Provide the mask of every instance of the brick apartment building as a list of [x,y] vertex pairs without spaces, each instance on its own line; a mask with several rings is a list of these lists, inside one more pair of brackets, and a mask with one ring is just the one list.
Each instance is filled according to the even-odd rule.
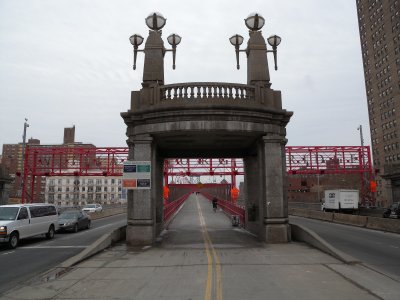
[[400,0],[356,0],[362,55],[370,125],[372,151],[374,167],[379,170],[377,181],[377,201],[384,206],[395,200],[400,201],[400,134],[399,130],[400,120]]

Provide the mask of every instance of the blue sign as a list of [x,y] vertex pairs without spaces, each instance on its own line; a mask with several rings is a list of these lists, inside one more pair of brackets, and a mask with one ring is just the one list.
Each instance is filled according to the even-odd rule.
[[135,165],[124,165],[124,169],[123,172],[126,173],[136,173],[136,170],[137,166]]

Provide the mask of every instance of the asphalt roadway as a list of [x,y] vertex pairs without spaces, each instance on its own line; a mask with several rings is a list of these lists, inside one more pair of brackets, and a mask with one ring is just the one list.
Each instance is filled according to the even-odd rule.
[[76,233],[57,233],[54,239],[48,240],[43,237],[34,237],[20,241],[20,245],[15,249],[8,249],[6,245],[0,245],[0,294],[10,289],[15,286],[51,269],[72,256],[77,254],[97,240],[102,235],[126,224],[126,213],[124,218],[119,215],[96,220],[92,220],[92,224],[90,230],[83,230]]
[[299,217],[290,216],[290,223],[299,224],[310,229],[336,248],[362,261],[375,269],[392,277],[400,282],[400,234],[391,233],[358,227],[338,224]]
[[205,299],[230,300],[241,299],[294,299],[298,300],[323,299],[400,299],[399,282],[362,265],[347,265],[330,256],[302,243],[274,244],[264,244],[257,241],[255,237],[243,230],[232,226],[228,217],[221,211],[213,212],[210,202],[200,195],[191,195],[180,212],[164,233],[162,241],[151,247],[133,248],[121,243],[102,252],[80,263],[67,272],[54,279],[40,282],[29,282],[3,295],[2,299],[172,299]]

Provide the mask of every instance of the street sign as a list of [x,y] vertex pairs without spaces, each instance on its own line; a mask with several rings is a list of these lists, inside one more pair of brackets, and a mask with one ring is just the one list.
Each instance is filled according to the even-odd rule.
[[124,163],[123,172],[122,187],[126,189],[151,189],[151,161],[125,161]]

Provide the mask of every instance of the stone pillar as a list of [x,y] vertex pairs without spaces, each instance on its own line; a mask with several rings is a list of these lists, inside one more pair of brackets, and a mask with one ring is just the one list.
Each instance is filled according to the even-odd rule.
[[145,46],[145,56],[143,72],[143,86],[148,85],[153,83],[157,83],[160,85],[164,85],[164,60],[165,50],[163,41],[161,37],[161,31],[155,31],[149,30],[149,36],[146,41]]
[[265,41],[262,35],[261,31],[250,31],[250,36],[247,47],[246,51],[247,55],[247,84],[252,85],[266,86],[270,86],[270,77],[267,56],[267,49]]
[[264,227],[265,241],[269,243],[284,243],[290,241],[290,228],[288,222],[288,205],[286,195],[286,172],[285,149],[286,139],[280,135],[272,134],[263,137],[263,164],[264,170],[263,182],[265,194],[264,195]]
[[244,162],[244,166],[245,180],[245,190],[246,194],[244,195],[246,208],[246,229],[252,233],[258,236],[261,240],[265,239],[261,231],[261,227],[263,220],[263,214],[262,189],[263,184],[262,180],[262,176],[260,159],[260,155],[255,155],[253,156],[248,156],[243,158]]
[[155,201],[156,213],[156,237],[160,234],[164,228],[163,215],[164,206],[163,195],[163,182],[164,178],[163,174],[164,170],[164,158],[157,155],[157,151],[154,151],[152,165],[154,171],[152,174],[152,181],[153,183],[152,188],[152,192],[154,196]]
[[[155,218],[154,199],[152,196],[152,191],[154,188],[150,189],[136,190],[128,190],[128,207],[126,239],[129,245],[151,245],[155,239]],[[140,161],[152,161],[151,172],[152,181],[156,170],[153,165],[153,138],[149,135],[143,135],[141,136],[131,137],[128,142],[129,148],[129,160]]]

